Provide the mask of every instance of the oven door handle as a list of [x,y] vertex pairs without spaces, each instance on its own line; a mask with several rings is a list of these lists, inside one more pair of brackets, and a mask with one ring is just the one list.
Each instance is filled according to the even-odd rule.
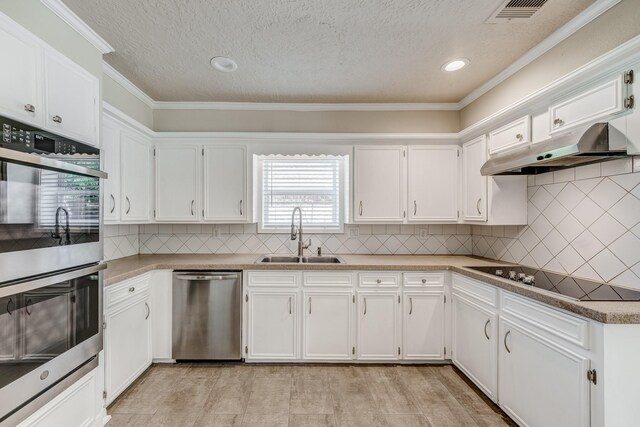
[[72,164],[62,161],[28,153],[21,152],[5,148],[0,148],[0,160],[4,160],[9,162],[31,166],[38,168],[79,175],[106,179],[109,175],[105,172]]
[[101,263],[83,268],[37,279],[29,281],[12,284],[8,284],[0,287],[0,298],[31,291],[58,283],[59,283],[96,273],[107,268],[107,263]]

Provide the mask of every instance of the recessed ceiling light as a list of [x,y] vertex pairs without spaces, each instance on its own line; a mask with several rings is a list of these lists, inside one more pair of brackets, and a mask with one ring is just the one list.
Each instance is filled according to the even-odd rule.
[[210,62],[213,67],[217,70],[223,72],[231,72],[235,71],[238,67],[236,62],[229,58],[221,56],[217,56],[212,58]]
[[459,70],[463,68],[469,64],[469,59],[465,58],[460,58],[448,62],[444,64],[441,68],[443,71],[447,71],[450,72]]

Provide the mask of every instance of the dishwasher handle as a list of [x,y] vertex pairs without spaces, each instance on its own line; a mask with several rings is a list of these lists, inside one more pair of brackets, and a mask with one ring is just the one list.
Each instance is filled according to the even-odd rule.
[[208,274],[176,274],[175,277],[177,279],[189,281],[204,281],[223,280],[236,279],[239,277],[238,274],[214,274],[216,275]]

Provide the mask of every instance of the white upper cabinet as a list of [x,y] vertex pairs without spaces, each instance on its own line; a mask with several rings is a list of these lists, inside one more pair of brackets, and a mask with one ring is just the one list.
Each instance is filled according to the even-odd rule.
[[127,222],[146,222],[150,221],[151,191],[151,143],[145,138],[127,131],[122,131],[120,151],[121,183],[121,220]]
[[51,52],[46,52],[44,56],[46,113],[45,126],[53,132],[84,142],[94,145],[98,145],[97,129],[98,119],[98,107],[97,100],[99,88],[99,80],[94,76],[61,55]]
[[155,218],[159,221],[198,221],[201,217],[200,213],[201,209],[199,197],[200,191],[202,155],[200,145],[178,144],[169,145],[157,145],[155,149],[155,180],[156,192],[155,203],[156,207]]
[[44,109],[41,90],[42,51],[36,44],[29,41],[24,37],[20,36],[9,28],[1,28],[0,33],[0,50],[5,58],[10,59],[4,66],[0,68],[0,79],[3,83],[0,87],[0,114],[24,122],[41,126]]
[[482,166],[487,160],[487,152],[486,137],[483,135],[463,145],[463,217],[465,221],[487,221],[487,178],[481,175],[480,170]]
[[229,145],[223,146],[206,146],[204,150],[204,218],[207,221],[234,222],[242,222],[247,220],[250,207],[248,202],[247,191],[247,146]]
[[101,150],[102,168],[108,175],[107,179],[103,180],[104,192],[104,219],[106,222],[119,221],[120,217],[120,139],[121,131],[118,125],[109,119],[104,119],[102,126],[102,139]]
[[405,204],[405,172],[406,148],[402,146],[356,146],[355,150],[354,191],[354,218],[355,222],[372,223],[403,223],[406,215]]
[[459,146],[409,146],[408,151],[408,221],[417,222],[423,221],[454,222],[458,220],[458,206]]
[[519,146],[523,146],[531,142],[531,117],[528,115],[490,132],[489,137],[489,154],[491,155],[512,149]]
[[623,74],[591,89],[570,98],[554,104],[549,107],[549,123],[550,135],[560,134],[602,119],[606,119],[611,116],[628,110],[625,104],[628,88]]

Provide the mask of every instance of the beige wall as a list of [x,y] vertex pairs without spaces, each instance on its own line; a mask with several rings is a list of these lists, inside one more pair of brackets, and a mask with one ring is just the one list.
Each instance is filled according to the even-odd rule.
[[245,131],[268,132],[336,132],[340,133],[365,132],[380,132],[403,133],[421,132],[436,133],[457,132],[459,128],[459,112],[451,111],[344,112],[303,112],[281,111],[238,111],[204,110],[154,110],[154,130],[159,131]]
[[145,126],[153,130],[153,110],[123,87],[107,75],[103,75],[103,100]]
[[69,58],[77,63],[91,73],[101,78],[102,74],[102,55],[97,49],[38,0],[0,0],[0,11],[8,16]]
[[463,129],[524,97],[636,36],[640,34],[640,0],[624,0],[561,43],[462,110],[460,120]]

